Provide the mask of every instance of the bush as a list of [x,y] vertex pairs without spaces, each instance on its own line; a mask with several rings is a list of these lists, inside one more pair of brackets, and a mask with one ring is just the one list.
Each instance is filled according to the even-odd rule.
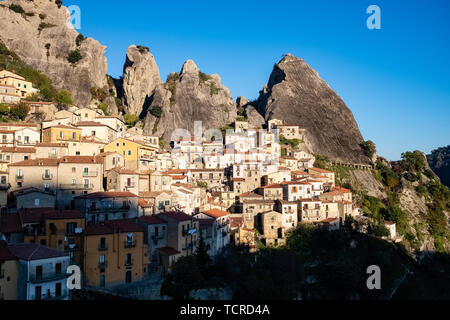
[[62,8],[61,7],[63,3],[63,1],[61,0],[56,0],[55,3],[58,7],[58,8]]
[[81,44],[86,38],[80,33],[81,34],[77,34],[79,35],[77,36],[75,41],[77,46],[79,47]]
[[9,107],[5,105],[1,104],[0,105],[0,115],[8,115],[9,113]]
[[220,90],[220,88],[216,87],[217,86],[213,83],[211,83],[210,86],[210,95],[212,96],[218,94]]
[[44,13],[40,13],[39,16],[40,19],[43,20],[48,16]]
[[197,186],[201,188],[207,189],[208,188],[208,184],[205,182],[201,181],[197,181]]
[[157,118],[161,118],[163,111],[162,107],[158,105],[155,106],[151,108],[153,109],[149,109],[151,110],[149,111],[151,115],[155,116]]
[[211,79],[211,77],[200,71],[199,72],[199,78],[201,83],[204,82],[205,82]]
[[74,50],[69,52],[67,59],[70,63],[75,64],[83,58],[79,50]]
[[15,12],[20,14],[24,14],[25,12],[25,11],[22,6],[14,4],[10,4],[9,7],[9,9]]
[[55,27],[56,25],[48,23],[41,22],[38,27],[39,34],[43,29],[48,28]]
[[408,152],[402,153],[401,157],[402,157],[401,165],[404,170],[411,172],[421,172],[425,169],[426,165],[425,158],[419,151],[415,151],[413,152]]
[[12,106],[9,111],[10,117],[19,120],[24,120],[28,114],[30,110],[30,108],[26,105],[22,103],[19,103],[19,104]]
[[64,89],[59,91],[58,92],[56,96],[55,101],[56,102],[60,105],[72,105],[73,103],[72,97],[70,92]]
[[131,114],[125,114],[124,116],[124,120],[128,128],[130,128],[134,127],[139,120],[138,116]]
[[107,110],[108,106],[107,104],[102,102],[102,104],[101,102],[98,106],[98,109],[102,110],[104,114],[104,115],[108,116],[109,114]]
[[367,157],[372,158],[373,156],[376,152],[376,147],[374,143],[370,140],[361,143],[362,150],[363,148],[364,153]]
[[294,149],[296,149],[300,143],[301,141],[298,139],[287,139],[282,135],[280,135],[279,141],[280,139],[280,144],[285,145],[289,145]]
[[136,46],[139,51],[141,54],[147,52],[149,52],[150,51],[148,47],[140,45],[138,45]]

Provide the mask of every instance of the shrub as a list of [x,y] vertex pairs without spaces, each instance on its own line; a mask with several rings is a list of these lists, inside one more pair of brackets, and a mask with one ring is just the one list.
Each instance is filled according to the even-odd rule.
[[200,83],[205,82],[211,79],[211,77],[200,71],[199,72],[199,77]]
[[205,182],[201,181],[197,181],[197,186],[201,188],[207,189],[208,188],[208,184]]
[[61,105],[72,105],[73,103],[72,97],[70,92],[66,90],[63,89],[63,90],[58,91],[57,95],[56,93],[55,102],[56,102]]
[[217,86],[213,83],[211,83],[210,86],[210,95],[212,96],[218,94],[220,90],[220,88],[216,87]]
[[82,56],[79,50],[74,50],[69,52],[67,59],[70,63],[75,64],[82,59]]
[[155,106],[151,108],[153,109],[150,109],[150,114],[151,114],[157,118],[161,118],[163,111],[162,107],[157,105]]
[[294,149],[296,149],[300,143],[301,141],[298,139],[287,139],[282,135],[280,135],[279,141],[280,139],[280,144],[285,145],[289,145]]
[[107,110],[108,106],[107,104],[102,102],[102,104],[101,102],[98,106],[98,109],[102,110],[104,114],[105,115],[107,115],[105,116],[109,115],[108,111]]
[[25,12],[22,6],[21,5],[11,4],[9,5],[9,9],[15,12],[20,14],[24,14]]
[[167,78],[166,82],[173,81],[179,81],[180,77],[180,75],[176,72],[172,72],[174,73],[169,74]]
[[139,45],[136,46],[141,54],[147,52],[149,52],[149,48],[145,46]]
[[0,115],[8,115],[9,113],[9,107],[5,105],[1,104],[0,105]]
[[362,150],[363,148],[364,153],[367,157],[372,158],[373,156],[376,152],[376,147],[374,143],[370,140],[361,143]]
[[125,114],[124,117],[125,122],[128,128],[130,128],[134,127],[139,120],[138,116],[131,114]]
[[55,27],[56,25],[48,23],[41,22],[38,27],[39,34],[43,29],[48,28]]
[[44,13],[40,13],[39,16],[40,19],[43,20],[48,16]]
[[402,157],[401,165],[404,170],[411,172],[421,172],[425,169],[426,165],[425,158],[419,151],[415,151],[413,152],[408,152],[402,153],[401,157]]
[[30,110],[30,108],[26,105],[22,103],[20,103],[11,107],[9,113],[11,117],[16,119],[19,120],[24,120],[28,114]]
[[55,3],[58,7],[58,8],[62,8],[61,7],[63,3],[63,1],[61,0],[56,0]]
[[80,33],[80,35],[79,33],[75,40],[77,46],[79,47],[81,44],[86,38]]

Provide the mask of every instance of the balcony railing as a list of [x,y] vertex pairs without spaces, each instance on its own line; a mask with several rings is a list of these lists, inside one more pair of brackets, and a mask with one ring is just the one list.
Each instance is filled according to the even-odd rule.
[[155,234],[151,236],[151,239],[155,241],[161,240],[165,238],[165,233],[158,233],[160,234],[156,235]]
[[99,246],[98,250],[100,251],[104,251],[108,250],[108,246],[107,244],[101,245],[103,244],[99,244]]
[[16,177],[16,181],[19,182],[23,182],[24,178],[23,174],[21,175],[17,175]]
[[41,300],[54,301],[65,300],[69,295],[67,294],[63,294],[59,296],[53,295],[42,295]]
[[193,228],[193,229],[182,230],[182,236],[186,236],[191,235],[197,232],[197,229]]
[[52,180],[53,178],[53,174],[43,174],[42,177],[43,180]]
[[60,189],[63,190],[90,190],[94,189],[94,185],[92,184],[60,184]]
[[67,274],[62,272],[61,273],[51,272],[53,273],[35,274],[30,275],[30,280],[32,283],[36,283],[52,281],[61,280],[67,278],[68,276]]
[[135,248],[136,246],[136,242],[135,240],[133,241],[125,241],[124,244],[124,248]]
[[48,156],[48,158],[53,159],[57,158],[57,154],[49,153]]
[[99,262],[98,267],[100,269],[105,269],[107,266],[107,261],[103,261],[105,262]]
[[88,212],[90,213],[103,212],[108,212],[127,211],[131,208],[130,205],[123,205],[121,206],[110,206],[92,207],[88,208]]
[[135,183],[131,183],[126,185],[125,184],[125,188],[130,189],[131,188],[135,188],[136,186],[136,184]]
[[83,172],[83,177],[97,177],[98,175],[98,171],[91,171],[87,172]]

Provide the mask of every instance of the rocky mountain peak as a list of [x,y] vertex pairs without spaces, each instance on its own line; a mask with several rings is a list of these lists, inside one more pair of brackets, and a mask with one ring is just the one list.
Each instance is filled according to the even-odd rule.
[[286,54],[274,68],[267,85],[261,92],[258,101],[258,111],[268,120],[276,118],[286,122],[296,124],[305,129],[308,143],[308,148],[312,152],[326,156],[333,160],[355,163],[366,163],[370,160],[365,156],[360,145],[363,139],[352,113],[339,96],[319,76],[317,72],[313,69],[302,59],[296,57],[291,54]]
[[192,74],[198,75],[198,74],[200,70],[197,66],[193,60],[187,60],[183,65],[181,72],[181,75]]
[[124,107],[124,112],[139,115],[143,109],[145,104],[150,98],[157,85],[161,83],[160,73],[154,57],[147,47],[131,45],[126,52],[126,61],[124,65],[123,78],[123,95],[122,99]]

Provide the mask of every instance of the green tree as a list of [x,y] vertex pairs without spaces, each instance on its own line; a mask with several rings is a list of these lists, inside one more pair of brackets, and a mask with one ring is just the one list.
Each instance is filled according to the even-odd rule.
[[124,117],[125,124],[126,124],[128,128],[130,128],[134,127],[139,120],[139,117],[135,115],[131,114],[125,114]]
[[425,169],[426,165],[426,159],[423,154],[419,151],[416,151],[412,152],[408,152],[402,153],[401,157],[402,157],[401,165],[404,170],[411,172],[421,172]]
[[163,111],[162,107],[158,105],[154,106],[153,106],[151,110],[150,108],[150,114],[151,114],[157,118],[161,118]]
[[79,50],[72,50],[74,51],[70,51],[67,57],[67,59],[70,63],[75,64],[83,58]]
[[1,104],[0,105],[0,115],[7,116],[9,113],[9,107],[5,105]]
[[30,110],[30,108],[26,105],[22,103],[19,103],[19,104],[12,106],[9,113],[12,118],[19,120],[24,120],[28,114]]
[[71,93],[67,90],[61,89],[63,90],[58,91],[55,98],[55,102],[59,104],[60,105],[72,105],[73,103],[72,97]]
[[197,247],[195,256],[196,256],[198,266],[203,270],[206,270],[211,260],[210,256],[208,255],[206,245],[203,237],[203,233],[200,233],[199,242]]
[[362,150],[363,148],[364,153],[367,157],[372,158],[373,156],[376,152],[376,148],[375,143],[370,140],[361,143]]

